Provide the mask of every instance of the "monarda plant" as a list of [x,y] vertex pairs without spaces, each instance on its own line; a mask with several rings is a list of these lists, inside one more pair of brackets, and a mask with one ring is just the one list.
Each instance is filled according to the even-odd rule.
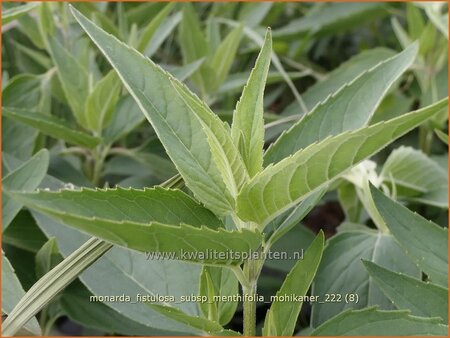
[[[208,335],[241,335],[224,327],[235,314],[238,302],[223,302],[218,299],[236,294],[240,285],[243,307],[243,335],[256,335],[256,307],[259,277],[267,254],[276,242],[303,218],[338,179],[389,144],[447,108],[447,98],[395,118],[372,123],[374,112],[391,86],[414,61],[419,46],[415,43],[363,73],[320,103],[282,134],[265,150],[263,107],[264,91],[272,56],[272,38],[269,28],[254,67],[234,111],[231,125],[223,121],[189,88],[138,51],[104,31],[72,7],[72,12],[81,27],[105,57],[154,129],[179,174],[161,186],[139,189],[109,188],[103,189],[71,188],[54,191],[41,190],[25,194],[11,187],[14,176],[4,182],[4,188],[10,198],[55,220],[92,236],[90,240],[42,277],[25,295],[3,323],[3,335],[13,335],[70,282],[114,245],[144,253],[172,254],[172,258],[202,265],[198,301],[197,315],[186,312],[168,302],[146,303],[156,314],[151,323],[179,330],[189,327],[189,333]],[[355,310],[340,311],[327,321],[318,323],[311,335],[381,335],[388,321],[395,335],[422,334],[446,335],[447,296],[446,230],[424,220],[384,194],[366,179],[360,187],[365,206],[378,227],[375,237],[392,234],[429,280],[425,281],[389,270],[369,261],[363,261],[364,267],[386,296],[401,309],[412,309],[412,313],[398,310],[384,311],[371,307]],[[318,271],[324,249],[324,234],[320,232],[286,277],[266,314],[262,334],[268,336],[292,336],[302,304]],[[48,161],[48,153],[43,149],[31,161]],[[420,236],[432,236],[432,241],[422,241]],[[313,287],[320,290],[321,275]],[[322,315],[316,310],[312,320]],[[250,252],[256,253],[250,257],[244,256]],[[21,178],[19,170],[15,179]]]

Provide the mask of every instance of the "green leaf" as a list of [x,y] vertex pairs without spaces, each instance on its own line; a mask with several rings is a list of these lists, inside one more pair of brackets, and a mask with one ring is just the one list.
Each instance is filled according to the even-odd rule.
[[328,138],[318,143],[313,144],[276,164],[268,167],[249,181],[240,192],[237,199],[237,214],[243,221],[253,221],[263,225],[303,199],[316,189],[328,183],[361,161],[369,157],[397,138],[416,127],[435,114],[447,107],[448,99],[444,99],[428,107],[412,112],[391,120]]
[[425,27],[425,22],[421,12],[417,7],[415,4],[409,3],[407,4],[406,5],[406,14],[408,25],[409,36],[414,40],[419,39],[421,34],[423,31]]
[[[105,253],[99,253],[98,259],[93,266],[83,272],[79,277],[83,284],[95,295],[105,296],[105,284],[108,288],[108,295],[128,295],[132,298],[138,294],[147,295],[156,295],[180,297],[182,295],[197,294],[199,285],[200,265],[195,265],[179,261],[166,259],[153,259],[146,254],[116,246]],[[105,302],[104,305],[123,315],[127,319],[147,328],[147,333],[162,334],[162,330],[174,333],[193,334],[199,334],[195,330],[167,318],[152,310],[142,302]],[[47,237],[56,237],[62,256],[67,257],[89,240],[89,236],[82,233],[76,229],[67,226],[37,212],[31,212],[37,223]],[[199,315],[199,310],[196,303],[183,302],[173,304],[188,314]],[[167,181],[165,186],[170,187],[179,179]],[[58,188],[58,184],[54,185],[49,185],[54,189]],[[132,330],[126,334],[131,335]],[[103,283],[106,278],[108,283]],[[87,302],[92,304],[87,297]],[[87,309],[93,309],[90,305]]]
[[204,266],[201,273],[199,295],[208,297],[208,303],[199,302],[199,306],[203,313],[207,318],[212,319],[208,316],[210,313],[210,306],[214,307],[217,311],[217,322],[221,325],[227,325],[233,317],[239,302],[225,301],[227,302],[220,301],[214,302],[212,297],[217,296],[221,297],[224,296],[232,296],[238,294],[238,281],[231,269],[223,267],[216,267]]
[[239,11],[239,21],[243,22],[246,26],[253,27],[253,28],[259,24],[260,24],[270,11],[274,4],[271,2],[261,2],[257,3],[242,3],[242,6]]
[[154,329],[127,318],[122,314],[101,302],[91,302],[90,297],[94,295],[87,290],[85,286],[79,282],[75,281],[66,288],[59,299],[59,303],[64,313],[73,321],[85,327],[92,328],[102,332],[113,334],[140,336],[156,335],[160,336],[167,335],[173,335],[175,332]]
[[439,226],[434,223],[411,211],[397,202],[393,201],[378,190],[371,186],[371,191],[375,205],[392,234],[404,249],[407,254],[412,258],[419,268],[424,271],[432,282],[443,286],[447,286],[448,258],[448,230]]
[[97,82],[92,91],[87,98],[85,108],[85,119],[87,123],[86,127],[100,134],[102,129],[111,121],[113,113],[120,95],[120,81],[115,71],[110,71],[104,78]]
[[442,287],[437,285],[423,282],[421,280],[414,278],[383,268],[378,265],[368,261],[363,262],[370,275],[383,292],[394,304],[399,309],[410,310],[412,315],[424,317],[441,317],[446,323],[448,319],[448,289]]
[[47,240],[46,236],[42,232],[37,226],[33,218],[29,212],[25,210],[21,210],[8,227],[2,232],[2,241],[3,243],[29,252],[36,253]]
[[43,179],[47,171],[49,163],[49,154],[47,150],[43,149],[18,168],[4,177],[2,181],[3,188],[2,197],[2,231],[6,231],[5,230],[23,206],[20,202],[12,199],[5,192],[9,190],[24,191],[31,191],[37,188]]
[[77,130],[70,126],[65,121],[53,116],[6,107],[2,109],[3,115],[13,120],[18,121],[34,128],[35,128],[44,134],[48,135],[57,139],[61,139],[71,144],[79,145],[88,148],[94,148],[102,139]]
[[239,26],[231,31],[220,44],[217,48],[215,52],[211,57],[208,63],[209,67],[214,70],[215,75],[212,88],[209,88],[210,91],[216,91],[225,80],[228,75],[233,62],[235,60],[237,51],[242,37],[243,26]]
[[[237,72],[229,75],[225,81],[221,86],[216,93],[218,98],[225,95],[237,94],[241,94],[243,89],[245,86],[251,73],[252,72]],[[279,83],[286,80],[281,73],[277,71],[269,71],[267,78],[266,84],[274,84]],[[305,73],[301,72],[286,72],[285,76],[286,75],[289,79],[294,80],[305,77]],[[298,103],[296,100],[292,105],[294,108],[298,110]]]
[[125,85],[137,102],[146,116],[151,122],[172,160],[183,177],[187,185],[206,206],[218,214],[227,214],[233,210],[234,201],[224,182],[221,174],[217,166],[213,161],[207,136],[199,119],[179,96],[174,94],[170,76],[151,61],[98,28],[81,14],[73,9],[73,13],[82,26],[115,68]]
[[[2,251],[2,313],[10,314],[13,309],[25,294],[25,292],[19,280],[16,275],[14,270],[12,266],[6,257]],[[30,319],[26,321],[22,324],[24,329],[30,333],[34,335],[41,335],[41,330],[37,320],[35,316],[30,316]],[[3,319],[2,331],[2,335],[6,335],[5,332],[5,322]],[[17,328],[20,329],[21,327]]]
[[85,110],[85,103],[88,96],[89,88],[89,83],[88,74],[86,70],[75,58],[71,53],[67,50],[54,38],[49,38],[49,43],[50,53],[57,69],[59,79],[60,79],[63,91],[70,107],[76,119],[81,126],[86,126],[87,124]]
[[183,82],[191,76],[194,72],[198,70],[205,60],[206,59],[202,58],[189,64],[181,66],[175,67],[165,66],[169,73],[170,73],[176,78]]
[[[276,297],[290,296],[294,295],[298,297],[304,297],[308,291],[321,260],[324,243],[324,233],[321,231],[305,253],[304,259],[299,260],[287,276],[280,289],[276,294]],[[263,336],[289,336],[293,335],[298,316],[300,312],[303,302],[293,301],[295,302],[286,302],[275,300],[272,304],[266,315],[263,330]]]
[[[179,261],[156,259],[147,259],[147,255],[133,250],[129,250],[118,246],[113,246],[110,250],[99,258],[96,263],[79,276],[83,284],[95,295],[105,295],[105,286],[104,279],[108,280],[108,294],[115,295],[125,294],[135,298],[137,294],[148,295],[176,296],[194,294],[198,292],[200,265],[195,265]],[[149,333],[155,330],[165,330],[180,333],[197,334],[194,330],[167,318],[154,311],[142,302],[133,303],[129,302],[106,302],[101,303],[121,314],[127,319],[146,327]],[[58,240],[58,245],[65,258],[90,238],[77,230],[55,221],[48,217],[33,211],[32,213],[40,227],[48,237],[54,236]],[[199,315],[197,304],[185,303],[173,304],[187,313],[194,315]],[[92,305],[88,297],[87,301]]]
[[[210,255],[207,250],[222,252],[232,251],[237,252],[246,252],[257,248],[261,240],[261,234],[244,229],[240,231],[228,231],[221,227],[221,222],[210,212],[181,191],[158,188],[139,190],[116,188],[118,189],[94,190],[89,189],[75,190],[65,190],[58,192],[41,191],[27,194],[11,193],[21,202],[68,225],[118,245],[144,252],[161,252],[172,253],[175,259],[222,264],[237,263],[240,261],[224,254]],[[198,251],[203,254],[197,255]]]
[[201,122],[203,130],[206,134],[212,155],[226,185],[234,199],[241,187],[248,179],[248,175],[244,167],[243,161],[239,153],[237,148],[233,142],[230,132],[229,127],[225,122],[221,121],[219,117],[211,111],[209,107],[203,102],[184,85],[177,81],[171,80],[174,87],[191,111]]
[[285,234],[293,227],[299,223],[318,203],[327,191],[326,187],[315,192],[308,197],[297,205],[290,209],[285,212],[273,220],[268,224],[264,230],[267,232],[273,231],[270,236],[270,242],[273,244]]
[[[2,92],[2,105],[9,107],[18,107],[22,109],[28,109],[39,112],[42,101],[42,85],[44,82],[41,77],[27,74],[20,74],[10,80]],[[32,156],[36,139],[38,135],[38,131],[33,128],[24,125],[14,121],[5,122],[3,119],[4,123],[2,129],[2,151],[8,153],[25,160]]]
[[32,3],[29,3],[12,7],[2,10],[2,25],[4,25],[14,20],[19,18],[33,9],[40,5],[40,3],[36,2]]
[[36,254],[35,259],[35,266],[36,274],[37,278],[41,278],[63,260],[59,252],[56,240],[53,237],[44,244]]
[[[296,258],[300,258],[312,242],[317,235],[303,224],[297,224],[297,226],[292,227],[285,235],[278,240],[269,248],[272,253],[278,252],[282,255],[288,255],[280,259],[266,259],[263,265],[272,269],[280,271],[286,274],[292,269],[297,261]],[[279,287],[279,283],[276,286],[277,289]],[[283,251],[287,254],[282,254]]]
[[382,3],[327,3],[319,10],[315,10],[309,11],[308,15],[296,20],[292,20],[285,26],[274,31],[274,37],[294,37],[299,35],[310,34],[335,34],[339,31],[345,30],[350,28],[353,29],[359,25],[387,13]]
[[256,61],[255,66],[251,73],[246,86],[244,89],[233,116],[233,121],[231,129],[231,133],[233,140],[240,150],[243,159],[250,177],[252,177],[262,170],[263,158],[264,134],[264,121],[263,117],[264,111],[263,103],[265,86],[270,64],[272,47],[271,30],[267,30],[266,36],[264,44]]
[[[377,47],[369,50],[365,50],[341,64],[335,69],[326,75],[325,79],[317,82],[306,90],[307,91],[301,95],[309,111],[311,110],[319,103],[326,100],[328,96],[337,91],[346,84],[351,82],[361,74],[374,67],[383,61],[396,55],[394,50],[381,47]],[[282,115],[289,115],[298,114],[298,104],[294,101],[282,113]]]
[[[311,325],[316,327],[343,311],[350,308],[355,308],[359,309],[376,305],[385,310],[395,309],[391,302],[378,287],[362,264],[360,259],[369,260],[391,270],[418,277],[421,273],[391,235],[379,233],[368,229],[361,225],[360,230],[344,231],[332,237],[328,242],[324,252],[322,260],[312,287],[312,295],[322,296],[321,302],[312,303]],[[326,294],[339,294],[342,298],[338,301],[323,302]],[[344,297],[348,294],[357,295],[357,302],[346,302]]]
[[71,255],[35,283],[21,299],[10,313],[8,317],[2,324],[2,335],[9,336],[13,335],[26,323],[47,304],[66,286],[71,282],[105,252],[109,250],[111,245],[100,240],[93,238],[87,242]]
[[[188,64],[207,56],[209,52],[209,44],[201,29],[199,20],[192,4],[186,3],[183,8],[182,19],[179,28],[179,42],[184,64]],[[200,70],[192,75],[192,80],[200,89],[202,93],[209,92],[205,82],[208,75],[204,68]]]
[[161,25],[168,15],[172,10],[176,4],[174,3],[169,3],[160,11],[158,13],[149,23],[143,30],[140,36],[139,41],[137,45],[137,50],[140,52],[144,52],[146,49],[150,41],[154,35],[157,30]]
[[448,330],[448,326],[442,324],[441,320],[437,318],[425,318],[412,316],[409,311],[382,311],[372,307],[367,309],[359,310],[348,310],[336,316],[320,326],[311,333],[311,336],[383,336],[383,335],[396,336],[426,335],[447,336]]
[[129,94],[120,98],[112,115],[111,121],[107,127],[103,130],[102,134],[106,142],[111,143],[125,136],[136,128],[145,120],[145,116],[143,115],[141,110],[138,105],[135,101]]
[[356,223],[360,221],[361,210],[362,208],[362,204],[357,193],[356,187],[352,183],[344,181],[341,184],[338,189],[338,195],[340,204],[343,209],[347,222],[352,222]]
[[[394,185],[397,196],[408,198],[420,197],[425,202],[428,193],[434,193],[437,191],[443,191],[439,194],[443,196],[448,196],[448,176],[446,170],[419,150],[409,147],[401,146],[391,152],[384,165],[380,174],[384,181]],[[444,198],[440,203],[442,208],[448,208],[448,198]]]
[[203,317],[189,315],[178,309],[170,306],[166,306],[155,304],[148,304],[151,308],[170,318],[195,328],[199,329],[208,334],[213,335],[217,332],[224,331],[223,327],[218,323]]
[[284,133],[270,146],[265,155],[265,164],[275,163],[301,149],[306,147],[314,142],[323,140],[331,135],[337,135],[343,132],[360,128],[368,125],[376,109],[391,86],[413,62],[417,54],[418,44],[413,44],[402,52],[385,60],[374,67],[361,74],[355,79],[341,87],[332,95],[322,102]]
[[448,138],[449,140],[448,134],[445,133],[440,130],[436,129],[435,128],[435,132],[439,139],[443,142],[448,145]]
[[149,57],[153,56],[159,49],[160,47],[167,38],[170,37],[173,31],[182,20],[182,12],[178,11],[167,18],[157,30],[152,38],[148,47],[143,54]]

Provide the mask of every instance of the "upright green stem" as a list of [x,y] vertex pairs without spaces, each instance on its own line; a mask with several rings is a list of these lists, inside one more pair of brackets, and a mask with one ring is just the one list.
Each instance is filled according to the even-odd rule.
[[243,319],[244,317],[243,330],[244,336],[255,336],[256,332],[256,295],[258,271],[258,265],[259,261],[250,259],[244,265],[244,273],[248,282],[248,285],[242,285],[244,299],[243,304]]
[[108,154],[110,146],[99,146],[98,150],[94,153],[94,165],[92,177],[92,182],[94,186],[98,186],[99,185],[102,172],[105,159]]
[[[244,300],[243,307],[243,316],[244,320],[243,329],[244,336],[255,336],[256,332],[256,301]],[[250,296],[254,297],[256,293],[256,282],[248,288],[243,287],[244,296]]]

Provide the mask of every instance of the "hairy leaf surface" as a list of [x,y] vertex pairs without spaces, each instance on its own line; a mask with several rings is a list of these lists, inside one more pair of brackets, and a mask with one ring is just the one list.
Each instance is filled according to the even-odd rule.
[[201,256],[193,255],[185,258],[184,252],[205,252],[209,250],[224,251],[246,251],[254,249],[260,244],[261,234],[247,230],[239,231],[228,231],[220,227],[221,223],[212,213],[178,190],[167,190],[160,188],[141,190],[125,190],[120,188],[111,190],[92,190],[88,189],[56,192],[49,192],[43,191],[27,194],[14,193],[17,199],[26,205],[71,226],[115,244],[140,251],[174,252],[175,258],[201,262],[211,262],[228,264],[239,262],[229,257],[217,258],[205,255]]
[[[96,26],[73,8],[73,13],[81,25],[114,67],[127,88],[157,132],[169,155],[182,175],[187,185],[202,202],[218,214],[227,214],[233,209],[233,199],[224,182],[221,173],[213,161],[209,143],[204,131],[202,122],[178,95],[174,95],[172,83],[174,79],[151,61]],[[213,115],[208,118],[213,122]]]
[[447,106],[447,98],[425,108],[412,112],[391,120],[328,138],[321,142],[313,144],[276,164],[268,167],[245,185],[238,196],[237,203],[238,215],[245,221],[253,221],[259,224],[264,224],[304,198],[316,189],[328,183],[353,166],[372,155],[394,140],[417,126]]
[[263,116],[264,112],[263,100],[264,96],[264,91],[270,64],[272,48],[272,41],[270,29],[267,31],[264,44],[256,61],[255,66],[251,73],[246,86],[245,86],[233,116],[233,121],[231,129],[233,140],[238,147],[245,164],[250,177],[252,177],[262,170],[263,158],[264,132],[264,120]]

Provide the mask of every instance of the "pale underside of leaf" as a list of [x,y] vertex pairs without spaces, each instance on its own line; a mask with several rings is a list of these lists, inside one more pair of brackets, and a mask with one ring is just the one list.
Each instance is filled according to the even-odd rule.
[[246,184],[238,195],[237,204],[238,216],[245,221],[253,221],[259,224],[265,224],[281,213],[305,198],[316,189],[330,182],[361,161],[369,157],[397,138],[421,124],[427,119],[447,106],[447,98],[427,107],[404,115],[399,117],[351,132],[346,132],[336,136],[330,137],[318,143],[313,144],[276,164],[268,167]]

